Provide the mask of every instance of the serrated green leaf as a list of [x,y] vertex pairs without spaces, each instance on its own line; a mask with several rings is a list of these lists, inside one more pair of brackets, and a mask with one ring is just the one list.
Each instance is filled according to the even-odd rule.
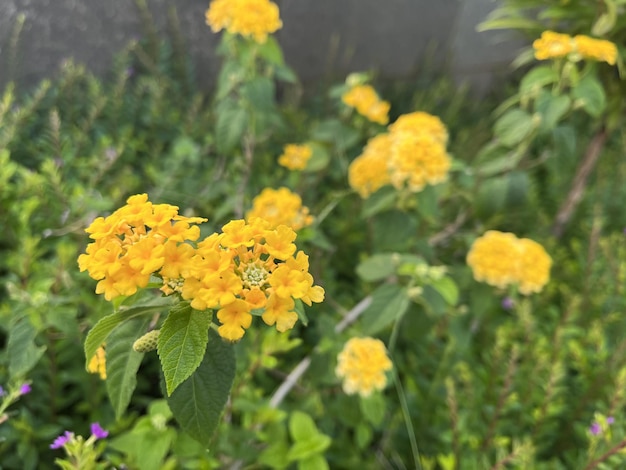
[[258,77],[246,82],[242,87],[241,92],[242,97],[246,99],[250,107],[256,111],[263,113],[271,112],[275,106],[275,94],[273,81],[266,77]]
[[276,39],[272,36],[268,36],[266,41],[262,44],[258,46],[259,55],[270,63],[276,65],[284,65],[284,61],[283,54],[282,50]]
[[536,96],[539,91],[545,86],[556,82],[559,80],[559,76],[556,70],[550,66],[537,66],[528,72],[522,79],[520,83],[520,94],[525,95]]
[[248,114],[245,109],[238,107],[221,109],[218,113],[215,131],[216,143],[218,152],[227,153],[234,149],[236,145],[242,138],[248,126]]
[[288,460],[295,461],[306,459],[322,452],[329,446],[331,441],[329,437],[321,433],[317,428],[312,418],[307,414],[300,411],[293,411],[290,417],[288,425],[290,435],[295,442],[293,446],[289,449],[287,456]]
[[305,459],[303,459],[298,461],[297,468],[299,470],[328,470],[329,466],[327,460],[321,455],[314,455],[310,457]]
[[558,96],[551,96],[544,102],[539,110],[542,116],[542,131],[550,131],[557,125],[560,120],[569,110],[571,106],[571,99],[566,95],[562,95]]
[[360,397],[359,402],[360,409],[367,421],[374,426],[379,426],[382,422],[384,418],[386,410],[386,402],[381,393],[374,393],[367,397]]
[[363,203],[361,215],[362,218],[369,218],[379,213],[393,208],[398,197],[398,192],[393,188],[389,186],[385,186],[380,189],[371,195]]
[[341,151],[348,149],[358,143],[361,137],[359,132],[341,122],[339,119],[332,118],[320,122],[314,127],[311,133],[312,138],[319,141],[332,143]]
[[383,284],[372,293],[372,302],[362,315],[362,319],[364,326],[365,334],[370,335],[374,335],[402,317],[409,307],[410,300],[407,294],[406,288],[393,284]]
[[572,95],[576,101],[580,102],[584,110],[593,117],[598,117],[602,114],[606,107],[606,96],[603,88],[600,82],[592,75],[587,75],[572,90]]
[[126,307],[99,320],[96,324],[89,332],[85,341],[84,348],[86,361],[85,365],[86,369],[90,360],[94,355],[99,346],[104,343],[111,332],[121,323],[143,315],[149,315],[166,310],[169,305],[171,305],[172,299],[168,297],[157,297],[148,301],[132,307]]
[[518,144],[530,135],[534,127],[534,123],[532,117],[527,112],[520,109],[512,109],[499,118],[494,125],[494,132],[499,141],[504,145],[510,147]]
[[180,302],[171,309],[160,330],[157,349],[163,372],[168,396],[197,369],[205,355],[208,339],[208,333],[212,317],[212,310],[200,311],[194,310],[188,302]]
[[289,432],[294,441],[305,441],[319,434],[319,432],[312,418],[306,413],[299,411],[294,411],[290,416],[289,422],[288,424]]
[[176,419],[183,429],[203,445],[207,446],[217,426],[223,409],[231,389],[235,374],[235,358],[233,346],[220,338],[215,332],[211,331],[209,335],[209,340],[203,360],[193,374],[177,388],[168,399],[168,403]]
[[27,315],[14,315],[11,320],[8,335],[7,350],[9,361],[9,376],[12,378],[22,378],[35,366],[46,350],[46,346],[37,346],[34,341],[37,335],[37,331],[30,321]]
[[289,450],[287,454],[288,461],[298,461],[300,462],[317,456],[330,446],[331,438],[323,434],[317,434],[307,440],[296,442]]
[[149,322],[150,318],[136,318],[120,325],[114,329],[107,339],[106,356],[106,366],[107,374],[106,385],[108,395],[117,419],[120,419],[126,410],[136,386],[137,380],[136,375],[144,355],[133,350],[132,345],[135,340],[144,333]]

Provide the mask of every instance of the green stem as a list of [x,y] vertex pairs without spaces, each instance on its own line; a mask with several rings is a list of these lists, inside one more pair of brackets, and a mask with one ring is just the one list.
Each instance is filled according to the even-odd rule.
[[406,399],[400,380],[395,370],[392,373],[395,386],[399,399],[401,405],[402,411],[408,434],[414,459],[415,468],[418,470],[422,470],[421,461],[418,446]]

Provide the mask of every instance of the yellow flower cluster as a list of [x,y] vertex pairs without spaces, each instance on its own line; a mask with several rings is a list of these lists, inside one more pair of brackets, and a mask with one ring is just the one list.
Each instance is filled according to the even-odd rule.
[[199,238],[199,227],[192,225],[207,220],[196,217],[182,217],[177,214],[178,207],[148,202],[146,194],[129,197],[127,205],[116,211],[109,217],[96,219],[87,230],[94,241],[79,258],[80,269],[99,281],[96,292],[103,293],[108,300],[119,295],[131,295],[139,288],[147,286],[151,274],[161,278],[163,283],[161,290],[167,295],[181,295],[195,310],[217,309],[217,317],[221,323],[218,332],[222,337],[234,341],[240,339],[252,322],[252,314],[260,314],[264,322],[282,332],[292,328],[298,318],[295,308],[297,298],[308,305],[324,300],[324,289],[313,285],[313,278],[308,271],[308,256],[300,251],[296,255],[295,232],[284,224],[272,229],[267,221],[256,217],[249,223],[243,220],[232,221],[224,226],[221,233],[214,233],[198,243],[191,243]]
[[286,225],[297,231],[304,227],[311,225],[314,219],[309,213],[309,209],[302,205],[302,201],[300,196],[290,191],[288,188],[283,187],[276,190],[267,187],[257,196],[253,199],[253,207],[246,215],[246,220],[251,220],[258,217],[266,220],[271,228],[275,228],[281,225]]
[[89,362],[87,369],[89,373],[99,374],[101,380],[106,380],[107,376],[106,369],[106,353],[104,347],[101,345],[96,351],[96,352]]
[[540,292],[549,280],[552,260],[543,247],[535,241],[525,238],[519,239],[514,234],[491,230],[475,240],[467,256],[467,263],[471,267],[475,279],[500,288],[504,288],[512,284],[517,284],[520,292],[525,295]]
[[439,118],[424,112],[415,112],[400,116],[390,127],[388,133],[380,134],[369,141],[362,154],[353,161],[349,168],[349,185],[365,198],[386,184],[391,184],[397,189],[407,188],[410,192],[419,192],[427,185],[435,185],[446,180],[452,162],[445,149],[448,138],[448,131]]
[[312,148],[308,145],[288,144],[284,146],[283,154],[280,155],[277,162],[282,166],[287,168],[292,171],[305,169],[309,160],[313,153]]
[[385,372],[392,369],[392,363],[387,355],[384,343],[377,339],[369,337],[353,338],[348,341],[338,356],[338,363],[335,370],[336,374],[343,382],[342,386],[345,393],[350,395],[357,393],[365,398],[376,390],[381,390],[387,385],[387,378]]
[[178,207],[166,204],[151,204],[146,193],[129,197],[126,205],[105,218],[97,217],[86,230],[94,241],[87,246],[86,253],[79,256],[78,261],[81,272],[87,270],[92,278],[99,280],[95,293],[103,293],[107,300],[120,296],[127,296],[136,293],[138,288],[146,287],[152,274],[158,272],[163,268],[163,274],[172,277],[177,274],[181,264],[189,255],[190,245],[183,242],[197,240],[201,232],[196,224],[207,220],[199,217],[186,217],[178,215]]
[[344,104],[357,110],[357,112],[366,118],[370,121],[378,123],[385,126],[389,120],[388,116],[390,105],[387,101],[381,100],[374,89],[369,85],[355,85],[342,95],[342,100]]
[[239,34],[245,37],[251,37],[258,43],[264,43],[267,39],[268,34],[273,33],[282,27],[282,23],[280,19],[278,5],[268,0],[213,0],[206,12],[206,22],[211,28],[213,32],[218,32],[225,28],[230,34]]
[[542,60],[560,58],[568,56],[575,60],[581,58],[605,62],[613,66],[616,63],[617,55],[617,48],[615,44],[606,40],[597,39],[584,35],[578,35],[571,37],[570,35],[558,33],[551,31],[546,31],[542,33],[541,37],[533,42],[533,47],[535,51],[535,59]]

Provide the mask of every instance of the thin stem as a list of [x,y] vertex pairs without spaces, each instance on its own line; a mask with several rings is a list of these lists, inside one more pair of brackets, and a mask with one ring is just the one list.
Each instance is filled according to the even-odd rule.
[[598,465],[606,460],[613,455],[617,453],[622,449],[626,447],[626,438],[619,443],[597,459],[590,462],[583,470],[590,470],[597,467]]
[[422,470],[420,455],[414,430],[405,394],[398,376],[394,369],[392,373],[394,383],[399,399],[403,415],[409,438],[414,459],[415,469]]

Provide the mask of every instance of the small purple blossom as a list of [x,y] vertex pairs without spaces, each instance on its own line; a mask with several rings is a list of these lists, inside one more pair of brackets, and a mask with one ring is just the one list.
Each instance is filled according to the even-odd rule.
[[5,391],[3,387],[1,385],[0,388],[0,397],[4,396],[6,392]]
[[613,416],[608,416],[606,420],[607,424],[613,424],[615,420]]
[[507,310],[511,310],[514,306],[514,301],[512,298],[507,296],[502,299],[501,305],[503,309]]
[[31,386],[29,383],[25,383],[20,386],[20,395],[24,395],[30,393],[32,390]]
[[91,434],[97,439],[102,439],[107,437],[109,433],[108,431],[102,428],[98,422],[95,422],[91,424]]
[[50,446],[51,449],[58,449],[63,447],[67,442],[73,438],[73,434],[69,431],[65,431],[64,434],[61,435],[56,438]]
[[602,429],[599,423],[595,422],[590,426],[589,431],[590,431],[592,435],[597,435],[601,434],[602,430]]

